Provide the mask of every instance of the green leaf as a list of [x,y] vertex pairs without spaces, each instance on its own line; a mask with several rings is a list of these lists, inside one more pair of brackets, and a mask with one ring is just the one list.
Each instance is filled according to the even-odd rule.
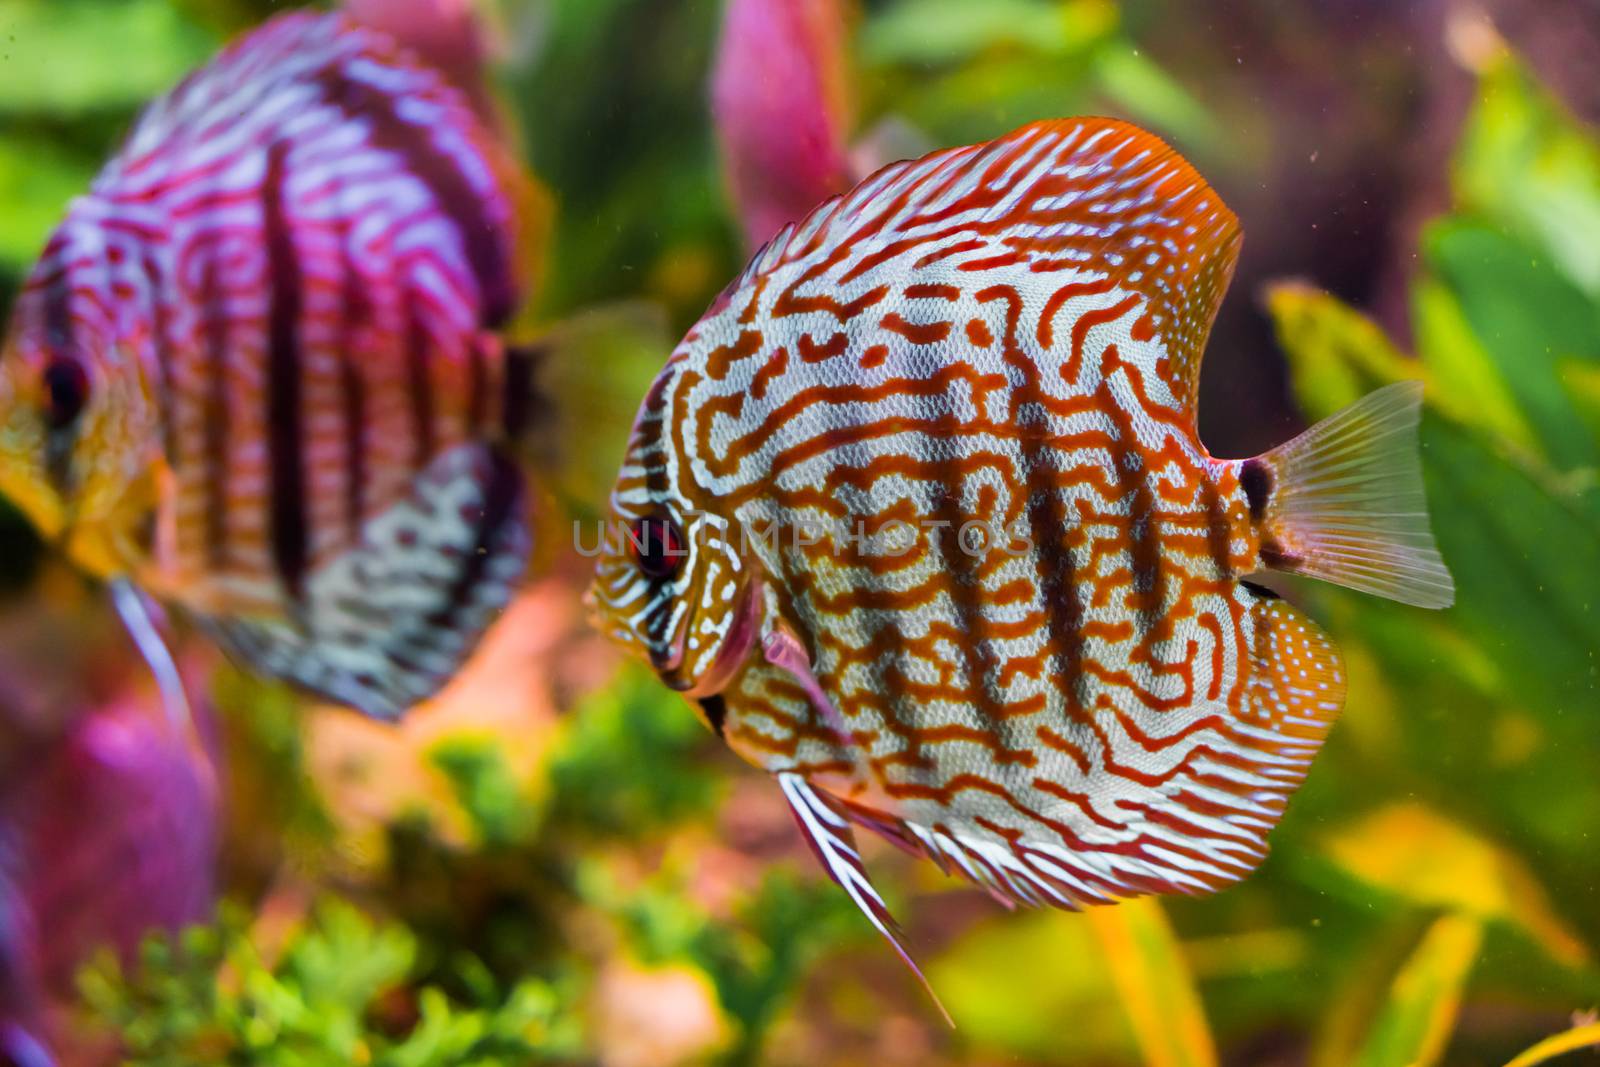
[[1476,336],[1455,293],[1435,278],[1425,276],[1417,280],[1412,289],[1412,316],[1418,355],[1428,372],[1434,405],[1458,421],[1478,428],[1532,454],[1538,451],[1536,435],[1490,355]]
[[725,1011],[742,1026],[741,1045],[752,1062],[768,1031],[804,981],[814,962],[842,943],[869,946],[869,952],[881,952],[881,942],[835,885],[811,872],[804,878],[783,870],[767,873],[753,897],[741,904],[731,923],[708,924],[694,941],[689,957],[712,978]]
[[1404,357],[1375,323],[1330,294],[1298,282],[1277,282],[1266,287],[1266,300],[1279,342],[1289,359],[1292,387],[1306,418],[1316,420],[1332,415],[1382,384],[1419,376],[1421,368]]
[[308,922],[294,921],[274,936],[287,940],[280,959],[269,963],[256,948],[257,932],[238,908],[227,905],[217,926],[186,933],[178,946],[160,937],[147,942],[138,967],[125,975],[109,957],[85,973],[80,987],[98,1025],[112,1029],[124,1062],[141,1067],[199,1063],[256,1063],[330,1067],[364,1062],[384,1067],[445,1067],[502,1063],[562,1063],[579,1061],[579,1024],[568,995],[559,987],[529,977],[504,993],[492,982],[479,984],[477,1003],[452,998],[441,986],[415,985],[420,942],[408,928],[392,921],[375,921],[341,900],[326,898],[315,907]]
[[1600,365],[1567,360],[1558,367],[1558,372],[1565,388],[1596,440],[1600,440]]
[[0,115],[47,114],[58,120],[96,110],[131,111],[169,88],[214,51],[218,42],[177,11],[169,0],[5,0],[0,5],[0,65],[6,73],[0,80]]
[[[998,1061],[1002,1055],[1046,1062],[1127,1062],[1136,1059],[1141,1048],[1119,1000],[1103,945],[1085,916],[1044,912],[997,915],[974,926],[928,968],[928,976],[969,1042]],[[1053,965],[1040,968],[1017,965],[1024,960],[1051,960]]]
[[640,836],[709,807],[719,786],[712,777],[685,769],[694,752],[706,744],[710,735],[683,699],[665,688],[647,668],[629,661],[608,687],[590,696],[573,712],[548,768],[555,796],[549,823],[564,833]]
[[318,935],[298,942],[284,957],[284,975],[312,1001],[324,1008],[338,1007],[357,1012],[383,990],[398,983],[409,973],[416,959],[416,938],[400,926],[378,926],[349,904],[331,898],[320,905],[314,918]]
[[1056,55],[1076,51],[1105,38],[1116,29],[1118,18],[1116,6],[1103,0],[1080,0],[1064,3],[1047,0],[992,0],[978,5],[964,0],[900,0],[866,23],[860,34],[860,53],[866,63],[950,63],[964,60],[984,51],[1002,46]]
[[1600,295],[1600,147],[1593,132],[1573,118],[1508,50],[1489,60],[1480,78],[1477,97],[1456,152],[1453,171],[1455,195],[1462,208],[1515,231],[1548,251],[1554,264],[1575,284],[1590,295]]
[[1093,62],[1094,79],[1099,90],[1137,121],[1154,127],[1182,144],[1185,151],[1207,156],[1215,155],[1224,138],[1218,123],[1193,95],[1129,41],[1117,40],[1096,51]]
[[529,839],[538,827],[537,808],[508,765],[494,735],[454,734],[441,740],[429,752],[429,761],[445,775],[455,792],[458,801],[471,821],[480,845],[501,848]]
[[1585,427],[1559,379],[1557,367],[1567,359],[1600,360],[1600,316],[1588,298],[1552,266],[1548,256],[1479,222],[1461,219],[1437,223],[1426,232],[1424,245],[1428,262],[1453,293],[1484,350],[1489,354],[1529,423],[1536,428],[1546,453],[1559,469],[1600,464],[1600,449]]
[[1473,969],[1482,940],[1482,923],[1475,917],[1467,915],[1446,915],[1432,923],[1414,952],[1397,974],[1366,1040],[1353,1061],[1358,1067],[1428,1067],[1442,1058],[1458,1013],[1462,994]]
[[[1480,437],[1449,421],[1430,418],[1424,420],[1422,439],[1432,525],[1442,553],[1457,579],[1457,604],[1451,616],[1517,683],[1523,699],[1541,706],[1547,722],[1558,723],[1562,714],[1592,710],[1600,639],[1600,502],[1593,491],[1567,485],[1487,444]],[[1568,716],[1569,729],[1582,725]]]
[[54,139],[23,134],[9,134],[0,138],[0,203],[5,204],[5,225],[0,227],[0,272],[20,274],[37,259],[50,232],[59,224],[70,199],[86,190],[99,161],[66,150]]
[[867,944],[873,952],[881,952],[882,942],[838,888],[814,874],[803,878],[784,868],[768,872],[754,894],[740,901],[733,916],[725,921],[713,921],[685,884],[689,871],[668,864],[640,886],[619,887],[601,863],[587,862],[581,872],[584,898],[620,919],[641,962],[652,967],[685,960],[711,979],[723,1011],[738,1024],[738,1047],[729,1059],[735,1063],[755,1062],[768,1032],[816,959],[843,944]]

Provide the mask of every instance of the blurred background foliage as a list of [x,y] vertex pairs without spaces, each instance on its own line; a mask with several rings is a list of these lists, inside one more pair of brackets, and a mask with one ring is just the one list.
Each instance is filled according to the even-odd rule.
[[[1254,877],[1217,897],[1134,903],[1081,915],[1001,912],[983,895],[873,844],[870,858],[960,1028],[948,1032],[892,957],[808,860],[769,781],[736,763],[644,670],[617,664],[582,622],[582,560],[567,559],[517,603],[461,680],[398,728],[379,727],[241,677],[194,641],[186,665],[212,695],[197,736],[176,737],[151,714],[147,682],[96,593],[45,555],[16,516],[0,519],[0,886],[0,1045],[20,1064],[46,1039],[64,1062],[446,1065],[548,1063],[1007,1064],[1529,1064],[1600,1041],[1600,481],[1600,81],[1600,14],[1584,3],[1448,0],[1174,3],[1101,0],[874,0],[853,6],[804,5],[840,17],[812,56],[827,94],[813,120],[837,140],[826,181],[929,147],[982,140],[1039,116],[1111,112],[1155,128],[1193,159],[1245,221],[1246,253],[1210,346],[1202,396],[1202,437],[1220,456],[1254,453],[1384,382],[1421,377],[1429,388],[1423,443],[1434,528],[1460,588],[1455,609],[1431,615],[1321,586],[1284,585],[1340,642],[1352,674],[1348,709]],[[505,0],[480,7],[511,132],[557,205],[537,319],[574,349],[615,369],[607,389],[569,399],[585,444],[568,500],[579,515],[597,505],[643,383],[760,237],[740,179],[739,92],[710,92],[714,68],[738,90],[739,63],[717,54],[722,5],[702,0]],[[235,34],[282,8],[263,0],[0,0],[0,305],[6,304],[68,199],[86,186],[136,110]],[[758,114],[756,151],[793,152],[795,140]]]

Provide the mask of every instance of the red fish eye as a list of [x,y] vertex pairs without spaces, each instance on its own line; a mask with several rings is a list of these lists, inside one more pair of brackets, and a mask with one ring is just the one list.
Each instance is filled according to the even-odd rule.
[[57,357],[44,368],[43,383],[46,395],[46,420],[50,430],[57,431],[67,428],[79,417],[88,399],[90,386],[87,372],[80,362],[69,357]]
[[664,581],[676,574],[686,558],[686,544],[681,530],[671,518],[663,515],[655,515],[636,520],[629,535],[639,568],[648,578]]

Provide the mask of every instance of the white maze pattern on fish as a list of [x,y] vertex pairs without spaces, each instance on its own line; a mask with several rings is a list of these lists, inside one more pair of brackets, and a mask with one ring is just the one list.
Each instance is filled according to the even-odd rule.
[[[858,818],[1017,900],[1069,905],[1142,893],[1210,889],[1247,873],[1342,702],[1342,675],[1333,646],[1275,599],[1236,580],[1257,567],[1260,545],[1236,463],[1212,460],[1196,440],[1193,412],[1200,348],[1237,252],[1235,220],[1181,159],[1146,134],[1115,122],[1043,123],[996,142],[891,167],[777,237],[685,340],[647,400],[615,503],[625,521],[661,505],[726,517],[742,552],[727,550],[715,585],[659,591],[656,639],[690,626],[690,640],[713,649],[737,620],[708,608],[735,587],[741,557],[759,566],[769,610],[794,625],[850,735],[840,739],[787,671],[752,660],[724,691],[727,742],[758,766],[803,777],[848,803]],[[907,550],[858,537],[898,519],[917,530]],[[956,543],[964,523],[1009,537],[975,552]],[[1299,688],[1285,691],[1272,663],[1287,664]]]

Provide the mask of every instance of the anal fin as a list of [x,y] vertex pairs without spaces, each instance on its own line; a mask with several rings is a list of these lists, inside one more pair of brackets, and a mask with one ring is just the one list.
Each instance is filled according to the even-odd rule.
[[127,579],[117,578],[109,582],[113,603],[130,636],[149,667],[157,684],[169,725],[186,735],[194,729],[194,721],[183,676],[170,646],[157,622],[158,611],[144,592]]
[[1250,731],[1254,747],[1270,753],[1283,761],[1264,771],[1283,783],[1285,793],[1297,787],[1344,705],[1346,679],[1342,658],[1331,639],[1317,625],[1292,605],[1273,596],[1259,594],[1251,610],[1253,627],[1249,680],[1245,703],[1235,720]]
[[815,789],[798,774],[782,772],[776,776],[804,837],[828,874],[846,893],[895,951],[925,989],[947,1023],[953,1028],[954,1022],[918,966],[903,946],[900,928],[871,882],[856,846],[852,827],[843,805],[825,793]]
[[829,798],[855,824],[872,829],[901,846],[912,842],[947,873],[967,878],[1004,904],[1074,909],[1145,895],[1215,891],[1248,875],[1266,855],[1268,838],[1341,711],[1345,693],[1345,669],[1332,640],[1296,608],[1266,592],[1247,588],[1248,639],[1243,648],[1243,679],[1214,741],[1203,747],[1163,794],[1140,801],[1144,824],[1137,837],[1115,850],[1065,844],[1047,834],[1002,835],[953,817],[929,826],[847,800]]
[[318,567],[308,578],[302,602],[285,618],[214,617],[204,621],[222,645],[252,668],[377,718],[394,719],[441,688],[458,670],[491,622],[508,603],[526,565],[530,545],[523,510],[524,491],[520,471],[512,461],[484,444],[463,444],[440,455],[416,477],[409,495],[363,525],[361,544]]

